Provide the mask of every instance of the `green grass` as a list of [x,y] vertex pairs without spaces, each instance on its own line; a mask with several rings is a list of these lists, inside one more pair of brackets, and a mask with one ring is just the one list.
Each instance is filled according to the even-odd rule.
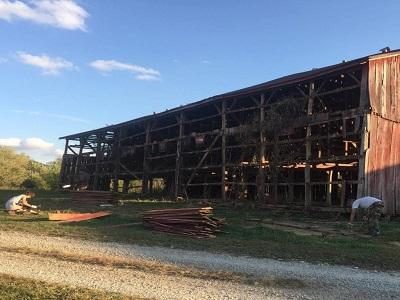
[[[382,222],[382,237],[376,238],[323,237],[317,236],[299,236],[292,233],[263,227],[256,224],[251,225],[244,219],[253,218],[268,218],[282,220],[295,220],[323,222],[330,218],[334,221],[334,216],[324,215],[307,216],[285,212],[277,212],[254,210],[234,210],[229,208],[217,207],[215,211],[215,216],[227,218],[227,225],[223,228],[228,233],[220,234],[214,239],[194,239],[170,235],[151,231],[140,224],[125,227],[109,228],[110,225],[122,224],[141,221],[141,212],[152,209],[190,206],[185,204],[141,202],[142,203],[128,203],[123,206],[112,208],[113,215],[100,219],[71,224],[59,224],[47,221],[46,215],[33,216],[29,215],[19,216],[9,216],[4,213],[0,213],[0,230],[12,230],[58,236],[65,236],[92,240],[121,242],[152,246],[162,246],[166,247],[229,253],[237,255],[246,255],[256,257],[278,258],[288,260],[299,260],[357,266],[371,269],[394,270],[400,270],[399,247],[389,242],[400,241],[400,221]],[[67,209],[72,207],[67,194],[59,194],[38,193],[36,199],[31,202],[42,204],[42,210]],[[0,200],[6,194],[11,192],[1,191]],[[346,219],[342,219],[342,224],[346,224]]]
[[137,300],[142,298],[125,296],[120,294],[100,291],[82,288],[75,288],[63,285],[46,283],[41,281],[15,277],[7,275],[0,274],[0,299],[7,300],[44,300],[42,299],[51,300],[90,300],[94,299],[103,300]]

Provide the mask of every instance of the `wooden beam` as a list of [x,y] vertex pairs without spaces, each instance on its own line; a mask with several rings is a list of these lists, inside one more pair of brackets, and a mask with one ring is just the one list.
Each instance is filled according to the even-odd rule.
[[[66,174],[66,157],[68,150],[69,143],[69,139],[66,139],[65,141],[65,145],[64,152],[61,165],[60,175],[59,179],[61,183],[61,184],[65,184],[67,179]],[[71,182],[67,182],[70,184],[71,184]]]
[[361,140],[359,148],[358,180],[360,182],[357,187],[357,198],[368,195],[366,193],[366,182],[365,178],[366,166],[366,157],[368,149],[369,123],[369,118],[370,114],[365,109],[369,106],[368,75],[369,70],[368,65],[364,65],[362,71],[361,87],[360,96],[360,102],[359,107],[360,111],[364,111],[362,119],[360,117],[361,128],[360,132],[361,136]]
[[328,178],[327,191],[326,198],[326,202],[327,206],[331,206],[332,204],[332,190],[333,170],[328,170],[330,171],[327,171]]
[[79,176],[80,169],[81,165],[82,155],[83,150],[86,140],[85,142],[85,138],[81,137],[80,140],[80,144],[79,153],[76,162],[75,168],[75,172],[73,173],[73,177],[72,182],[75,183],[75,178],[77,174],[78,176],[78,180],[80,179]]
[[176,143],[176,153],[175,174],[175,183],[174,194],[175,200],[181,193],[181,176],[182,154],[182,139],[184,132],[184,116],[182,111],[179,115],[178,120],[177,119],[179,126],[179,137]]
[[215,136],[215,137],[212,142],[208,148],[208,151],[204,153],[202,157],[196,166],[193,170],[192,174],[191,175],[186,183],[186,185],[187,187],[189,183],[190,184],[193,179],[195,175],[197,170],[200,168],[204,161],[207,157],[210,152],[210,151],[213,147],[221,135],[221,132],[219,132],[219,134]]
[[346,202],[346,197],[345,199],[346,193],[346,182],[343,178],[341,185],[341,191],[340,206],[343,207],[345,206]]
[[223,202],[226,202],[225,178],[226,168],[226,101],[222,101],[221,106],[221,159],[222,157],[221,166],[221,198]]
[[265,161],[265,137],[264,130],[265,110],[264,106],[265,102],[265,95],[261,94],[260,106],[259,117],[259,145],[260,143],[258,157],[259,157],[258,174],[257,182],[258,192],[258,199],[263,202],[264,202],[265,188],[265,171],[264,167]]
[[98,190],[99,188],[99,179],[100,165],[100,160],[101,150],[102,152],[101,146],[103,138],[103,133],[99,132],[98,134],[97,132],[97,137],[96,156],[96,161],[94,177],[94,181],[93,188],[94,190]]
[[120,138],[122,134],[122,129],[120,129],[115,132],[115,139],[113,152],[114,156],[113,160],[114,164],[113,184],[113,190],[114,192],[118,192],[119,184],[119,176],[118,178],[120,171]]
[[70,146],[68,146],[68,149],[72,152],[74,153],[72,154],[78,155],[78,153]]
[[288,201],[289,203],[293,203],[294,201],[294,183],[293,185],[294,179],[294,169],[292,168],[291,167],[288,171],[289,174],[288,179],[289,183],[288,188]]
[[150,139],[151,123],[147,122],[145,131],[146,133],[145,140],[145,144],[143,153],[143,167],[142,186],[142,193],[147,193],[148,191],[149,176],[149,172],[148,159],[147,161]]
[[[306,137],[306,155],[305,178],[305,200],[304,204],[305,210],[309,210],[309,207],[310,209],[312,203],[312,199],[311,184],[310,185],[311,179],[310,162],[312,154],[311,149],[311,126],[309,125],[307,126]],[[309,90],[307,110],[307,115],[310,116],[313,114],[314,92],[314,84],[312,81],[309,86]]]

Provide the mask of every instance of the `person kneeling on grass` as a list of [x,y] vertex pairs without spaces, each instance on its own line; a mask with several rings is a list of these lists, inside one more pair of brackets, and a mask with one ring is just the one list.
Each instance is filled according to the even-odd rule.
[[35,214],[39,213],[33,209],[37,209],[37,206],[29,204],[27,200],[32,198],[35,196],[35,192],[27,191],[26,193],[16,196],[10,198],[5,204],[5,208],[6,210],[9,214],[22,213],[27,211],[34,214]]
[[382,200],[372,197],[368,196],[364,197],[358,199],[354,201],[352,205],[352,209],[349,224],[351,225],[355,217],[356,213],[359,208],[367,210],[364,217],[367,223],[369,234],[373,236],[377,236],[380,235],[379,219],[383,211],[384,204]]

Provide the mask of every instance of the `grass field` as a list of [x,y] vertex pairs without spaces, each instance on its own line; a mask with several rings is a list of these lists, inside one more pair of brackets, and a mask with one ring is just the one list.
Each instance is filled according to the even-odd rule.
[[0,299],[5,300],[19,300],[23,299],[30,300],[92,300],[138,300],[143,298],[125,296],[121,294],[98,291],[90,289],[78,288],[74,288],[57,284],[51,284],[40,281],[13,277],[8,275],[0,274]]
[[[256,210],[234,210],[230,208],[216,207],[214,212],[216,216],[226,218],[227,223],[224,229],[227,233],[221,234],[215,239],[192,239],[150,231],[141,224],[141,213],[146,210],[187,206],[187,204],[161,203],[148,202],[130,203],[111,209],[114,215],[101,219],[71,224],[59,224],[47,221],[46,210],[61,210],[72,209],[68,193],[44,193],[39,192],[32,202],[42,205],[42,214],[37,216],[32,215],[10,216],[4,212],[0,213],[0,230],[9,230],[57,236],[64,236],[101,241],[112,241],[152,246],[154,245],[167,247],[230,253],[237,255],[243,255],[291,260],[299,260],[357,266],[371,269],[390,270],[400,270],[400,247],[392,242],[400,242],[400,221],[382,222],[382,236],[378,238],[359,238],[339,236],[335,237],[309,236],[300,236],[293,233],[267,228],[259,224],[249,223],[245,219],[258,218],[266,218],[278,220],[304,220],[316,222],[325,222],[330,219],[335,220],[334,216],[324,215],[315,215],[307,217],[300,213],[295,214],[284,212]],[[0,203],[4,202],[14,192],[6,191],[0,191]],[[109,228],[111,225],[137,222],[138,224],[127,227]],[[336,226],[340,227],[347,223],[345,218]]]

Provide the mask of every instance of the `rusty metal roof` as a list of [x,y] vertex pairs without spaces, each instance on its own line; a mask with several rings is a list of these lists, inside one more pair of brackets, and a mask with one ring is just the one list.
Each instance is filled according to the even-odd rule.
[[243,96],[259,92],[265,90],[301,82],[320,77],[335,72],[352,68],[368,62],[370,60],[381,59],[392,56],[400,55],[400,48],[389,52],[373,54],[349,61],[312,70],[293,74],[285,76],[269,81],[256,85],[226,93],[217,95],[185,105],[184,105],[162,112],[137,118],[132,120],[104,127],[88,131],[78,133],[61,137],[60,139],[67,139],[77,138],[81,136],[87,136],[98,132],[109,131],[113,130],[113,129],[163,116],[169,114],[192,108],[203,104],[228,98]]

